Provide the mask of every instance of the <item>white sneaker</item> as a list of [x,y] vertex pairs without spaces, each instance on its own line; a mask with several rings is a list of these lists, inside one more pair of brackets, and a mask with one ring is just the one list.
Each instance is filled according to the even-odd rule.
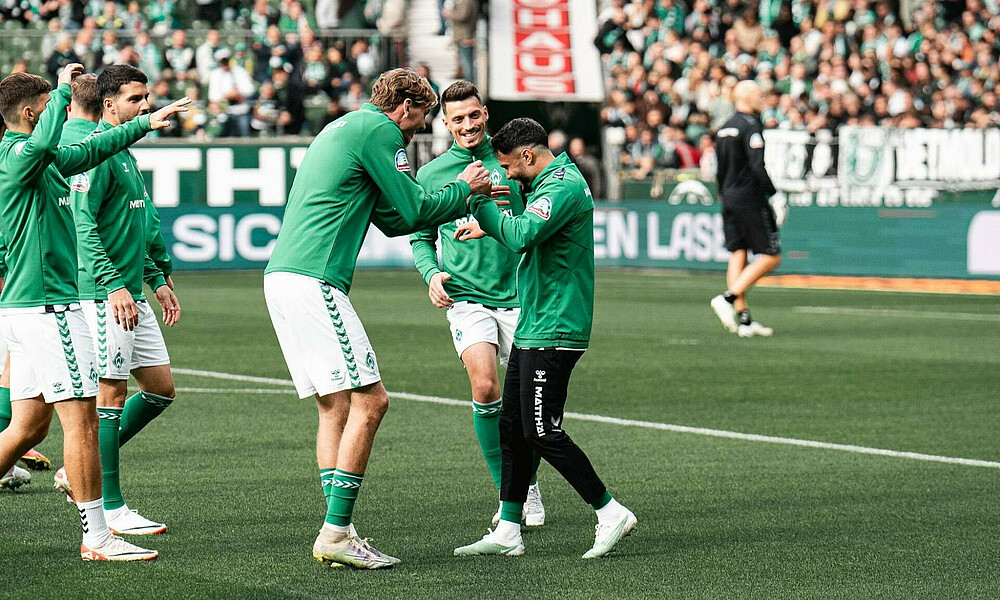
[[31,482],[32,476],[27,470],[15,465],[10,468],[7,473],[0,478],[0,488],[15,490],[19,487],[27,484]]
[[637,523],[637,519],[633,513],[625,508],[624,512],[616,522],[608,525],[601,525],[600,523],[596,526],[595,541],[594,545],[591,550],[587,551],[582,557],[586,559],[602,557],[612,551],[620,540],[629,535],[634,529]]
[[90,548],[81,543],[81,558],[85,561],[150,561],[158,558],[158,552],[154,550],[148,550],[125,541],[119,537],[112,535],[104,542],[98,546]]
[[753,320],[749,325],[740,324],[737,332],[739,337],[746,338],[757,336],[762,337],[769,337],[773,335],[773,329],[765,326]]
[[339,539],[322,530],[313,545],[313,556],[317,561],[332,567],[350,566],[359,569],[376,569],[391,568],[394,563],[387,557],[370,546],[367,541],[363,540],[355,535],[345,534]]
[[545,519],[545,510],[542,501],[539,486],[537,483],[529,487],[526,501],[524,507],[522,519],[526,527],[535,527],[544,525]]
[[121,508],[109,511],[105,511],[105,516],[108,527],[112,533],[119,535],[154,535],[163,533],[168,529],[165,524],[154,522],[140,515],[137,511],[129,509],[126,505]]
[[454,551],[455,556],[495,555],[516,556],[522,555],[525,550],[521,536],[519,534],[516,539],[511,541],[501,539],[494,530],[488,530],[488,533],[480,540],[472,544],[456,548]]
[[75,504],[75,502],[70,484],[66,472],[65,467],[61,467],[54,475],[54,483],[53,487],[61,491],[65,494],[67,503]]
[[710,302],[711,307],[723,325],[730,333],[737,333],[737,313],[733,305],[727,301],[723,295],[716,295]]

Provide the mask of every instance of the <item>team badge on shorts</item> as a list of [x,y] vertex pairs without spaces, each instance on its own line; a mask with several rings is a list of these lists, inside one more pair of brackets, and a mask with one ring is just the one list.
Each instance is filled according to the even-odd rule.
[[405,148],[401,148],[396,152],[394,161],[397,171],[404,172],[410,172],[410,166]]
[[530,212],[538,216],[544,220],[549,220],[551,213],[551,200],[547,197],[543,197],[532,202],[526,209],[527,212]]

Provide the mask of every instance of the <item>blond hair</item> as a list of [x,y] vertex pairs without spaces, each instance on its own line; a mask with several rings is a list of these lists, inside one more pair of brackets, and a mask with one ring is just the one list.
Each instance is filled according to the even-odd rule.
[[429,108],[437,105],[437,96],[427,79],[418,75],[415,71],[404,68],[397,68],[381,74],[372,87],[371,98],[371,103],[385,112],[391,112],[407,99],[411,100],[416,107]]

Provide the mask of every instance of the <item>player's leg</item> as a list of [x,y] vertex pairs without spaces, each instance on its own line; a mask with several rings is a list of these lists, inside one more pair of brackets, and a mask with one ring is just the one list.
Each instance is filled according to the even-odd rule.
[[[8,426],[12,417],[12,410],[10,388],[10,355],[4,337],[0,334],[0,355],[4,356],[3,370],[0,374],[0,433]],[[20,461],[27,468],[33,470],[51,470],[51,461],[34,448],[30,448],[21,456]],[[23,472],[18,468],[19,481],[30,480],[30,474],[25,478]],[[13,479],[8,482],[8,487],[13,485]]]
[[476,437],[496,488],[499,492],[501,475],[501,452],[500,448],[499,419],[501,404],[497,367],[497,346],[488,342],[478,342],[466,348],[461,354],[461,359],[467,371],[473,396],[473,422]]
[[731,286],[745,267],[747,262],[747,245],[743,238],[741,223],[739,219],[739,211],[735,208],[723,206],[722,211],[723,226],[727,250],[731,253],[727,266],[727,291],[712,298],[710,306],[725,328],[732,333],[737,333],[738,324],[736,303],[744,303],[739,294],[732,293]]
[[30,473],[16,466],[16,462],[23,454],[25,450],[39,443],[46,437],[51,420],[52,410],[51,406],[47,405],[40,396],[15,401],[11,403],[11,417],[8,424],[0,434],[0,487],[14,489],[31,482]]
[[520,375],[520,350],[513,346],[510,351],[510,356],[505,378],[499,427],[502,454],[501,515],[496,528],[478,541],[455,549],[453,553],[457,556],[496,554],[511,556],[523,554],[524,547],[520,531],[521,519],[531,477],[532,463],[532,452],[523,435],[523,402]]
[[170,360],[163,337],[155,316],[148,302],[137,302],[140,313],[139,323],[134,331],[133,364],[132,374],[139,386],[139,391],[128,398],[123,408],[119,438],[119,444],[124,445],[172,404],[175,398],[175,388],[170,367]]
[[[748,210],[745,217],[745,234],[749,247],[756,255],[756,259],[744,269],[730,286],[730,291],[742,297],[761,278],[776,269],[781,263],[780,246],[777,227],[773,211],[767,204]],[[737,333],[742,337],[771,336],[774,331],[752,320],[748,307],[738,312],[739,327]]]
[[606,555],[625,536],[631,532],[637,522],[635,516],[613,498],[591,464],[587,456],[562,428],[564,410],[571,373],[583,353],[578,351],[554,350],[530,350],[525,352],[520,377],[522,389],[531,389],[532,404],[523,415],[522,427],[526,441],[568,481],[581,498],[595,509],[599,521],[593,548],[585,554],[584,559]]

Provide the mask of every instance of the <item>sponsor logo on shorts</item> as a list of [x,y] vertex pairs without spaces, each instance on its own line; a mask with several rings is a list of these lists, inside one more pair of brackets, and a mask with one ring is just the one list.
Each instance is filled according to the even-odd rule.
[[347,375],[339,369],[336,369],[331,372],[331,378],[334,383],[342,383]]
[[543,399],[542,400],[543,386],[535,386],[534,399],[534,419],[537,437],[544,437],[545,433],[542,411]]
[[535,379],[532,381],[539,383],[543,383],[547,382],[546,375],[546,370],[535,370]]
[[410,172],[410,166],[405,148],[401,148],[396,152],[394,160],[397,171],[404,172]]
[[366,364],[369,369],[373,371],[377,371],[377,366],[374,354],[370,349],[366,356]]
[[61,393],[65,392],[65,387],[63,383],[61,382],[57,382],[53,384],[53,392],[58,394]]
[[550,217],[551,213],[551,200],[546,196],[532,202],[526,209],[526,211],[534,214],[547,221]]

